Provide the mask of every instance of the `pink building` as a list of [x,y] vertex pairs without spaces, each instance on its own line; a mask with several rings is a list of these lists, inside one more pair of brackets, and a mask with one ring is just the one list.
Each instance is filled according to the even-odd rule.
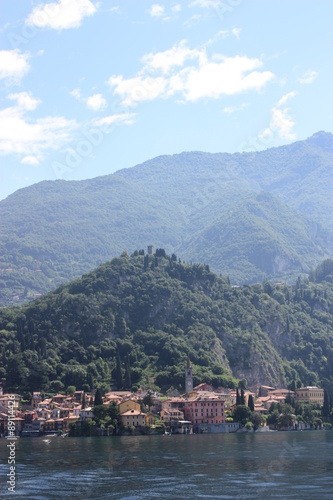
[[184,404],[184,409],[185,419],[191,421],[194,426],[198,424],[220,424],[225,423],[224,401],[218,397],[214,396],[210,397],[200,397],[188,400]]

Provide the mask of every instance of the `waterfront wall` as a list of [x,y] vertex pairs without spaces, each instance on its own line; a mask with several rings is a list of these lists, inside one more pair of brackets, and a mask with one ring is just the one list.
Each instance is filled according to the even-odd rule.
[[195,432],[202,433],[226,433],[237,432],[241,427],[241,423],[237,422],[232,422],[234,423],[212,424],[197,424],[195,428]]

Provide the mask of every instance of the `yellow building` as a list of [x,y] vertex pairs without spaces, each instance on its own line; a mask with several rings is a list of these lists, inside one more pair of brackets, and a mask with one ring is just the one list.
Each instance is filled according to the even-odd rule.
[[146,424],[146,414],[134,409],[131,409],[121,414],[120,417],[123,425],[125,426],[134,427],[145,426]]
[[147,426],[150,426],[154,424],[154,418],[153,414],[149,413],[146,413],[145,416],[145,422]]
[[127,412],[129,410],[137,410],[139,413],[141,410],[141,408],[139,403],[135,401],[131,400],[127,400],[122,402],[118,404],[119,409],[119,413],[122,414],[125,412]]
[[75,423],[79,420],[78,417],[70,416],[65,418],[64,417],[63,424],[63,430],[67,432],[70,430],[70,425],[71,423]]
[[53,419],[49,419],[44,422],[44,431],[48,431],[50,432],[55,430],[55,420]]
[[300,402],[304,402],[323,405],[324,401],[324,389],[313,386],[308,386],[302,388],[296,389],[295,394],[295,400]]
[[184,413],[181,411],[177,409],[162,409],[160,413],[161,420],[167,421],[176,420],[184,420]]

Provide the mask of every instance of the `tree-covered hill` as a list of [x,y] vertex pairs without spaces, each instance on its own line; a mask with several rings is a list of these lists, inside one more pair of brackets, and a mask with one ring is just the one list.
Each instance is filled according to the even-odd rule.
[[181,263],[174,254],[169,258],[162,249],[150,256],[137,251],[130,257],[125,253],[91,272],[20,308],[4,308],[0,314],[0,347],[2,363],[0,376],[5,382],[7,390],[28,391],[40,389],[58,391],[73,385],[78,389],[142,386],[155,386],[163,389],[183,387],[185,362],[188,352],[192,363],[195,383],[206,381],[216,385],[233,386],[235,379],[246,378],[249,385],[260,383],[280,386],[323,385],[333,392],[333,284],[323,278],[333,267],[333,261],[326,261],[324,273],[320,267],[312,272],[312,281],[298,279],[293,287],[283,285],[259,284],[236,287],[210,271],[207,265]]
[[300,141],[290,145],[253,153],[215,154],[192,152],[159,157],[132,168],[121,170],[114,174],[85,181],[46,181],[18,191],[0,202],[0,305],[26,301],[92,269],[127,248],[130,252],[151,244],[165,248],[169,254],[173,252],[190,262],[206,262],[214,271],[228,275],[233,283],[252,283],[264,279],[291,281],[333,253],[333,223],[330,215],[333,209],[333,135],[321,132],[304,141]]

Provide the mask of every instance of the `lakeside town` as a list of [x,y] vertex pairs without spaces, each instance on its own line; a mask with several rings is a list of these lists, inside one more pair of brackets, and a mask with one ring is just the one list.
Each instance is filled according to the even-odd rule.
[[83,390],[46,397],[40,392],[33,392],[30,402],[23,402],[20,394],[4,393],[0,386],[0,436],[34,437],[44,435],[64,436],[97,435],[164,434],[222,433],[257,430],[261,431],[278,430],[305,430],[331,428],[329,420],[332,410],[332,401],[326,401],[324,389],[311,386],[298,388],[294,391],[284,388],[277,388],[261,385],[248,389],[229,389],[221,387],[215,388],[204,382],[193,388],[192,367],[188,356],[185,371],[185,393],[181,395],[175,391],[166,395],[150,391],[112,391],[101,396],[99,389],[86,394]]

